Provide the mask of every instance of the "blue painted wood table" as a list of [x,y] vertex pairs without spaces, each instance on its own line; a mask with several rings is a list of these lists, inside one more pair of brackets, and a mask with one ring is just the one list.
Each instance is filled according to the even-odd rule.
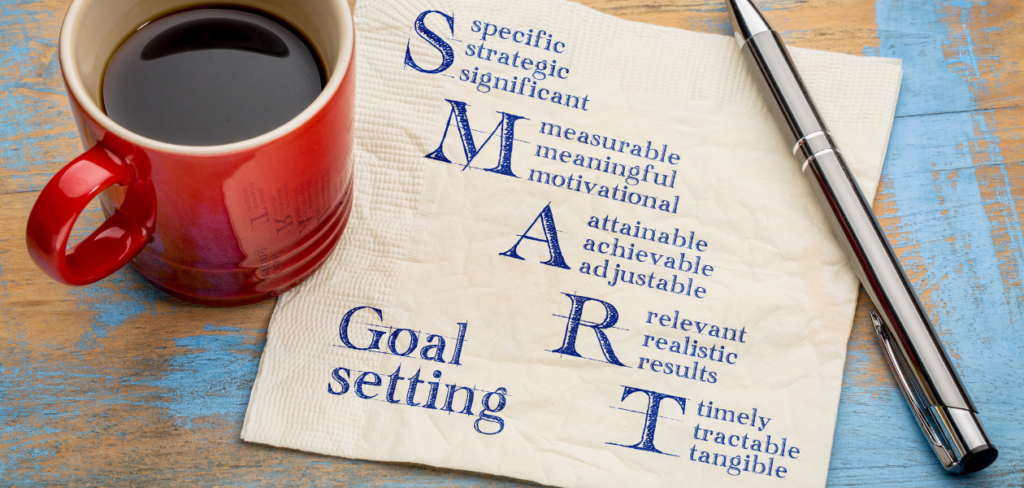
[[[274,302],[230,309],[191,306],[158,292],[129,269],[93,285],[74,289],[53,283],[30,263],[23,235],[28,211],[48,177],[82,150],[62,83],[56,50],[58,31],[68,0],[0,0],[0,485],[67,484],[272,484],[430,486],[519,485],[513,480],[407,465],[351,461],[243,443],[237,438]],[[851,337],[829,474],[830,485],[969,486],[1024,486],[1024,328],[1024,142],[1024,0],[994,2],[959,0],[770,0],[758,2],[790,45],[867,55],[902,58],[905,73],[875,209],[959,369],[1001,454],[995,466],[960,479],[944,474],[893,381],[870,331],[863,294]],[[720,0],[585,0],[592,7],[627,19],[729,35],[728,19]],[[95,204],[79,221],[75,234],[84,235],[103,218]]]

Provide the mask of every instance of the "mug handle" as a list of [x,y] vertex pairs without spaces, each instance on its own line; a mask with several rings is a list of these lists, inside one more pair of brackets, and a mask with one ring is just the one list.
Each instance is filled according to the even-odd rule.
[[134,166],[116,155],[101,143],[97,143],[56,173],[41,192],[30,213],[27,228],[27,244],[29,253],[37,265],[53,279],[68,285],[84,285],[96,282],[112,274],[133,259],[148,243],[152,235],[151,230],[131,220],[118,209],[98,228],[71,249],[66,248],[74,224],[88,203],[104,190],[114,185],[129,185],[139,178]]

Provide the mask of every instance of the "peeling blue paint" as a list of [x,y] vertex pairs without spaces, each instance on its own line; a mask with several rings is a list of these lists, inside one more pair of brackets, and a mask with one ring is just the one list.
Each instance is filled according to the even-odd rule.
[[[12,174],[3,177],[8,181],[14,183],[14,187],[21,191],[27,190],[32,191],[41,190],[44,185],[46,180],[42,180],[42,178],[47,178],[53,175],[49,172],[43,173],[38,172],[36,173]],[[36,179],[41,181],[37,184],[35,189],[29,186],[32,185]]]
[[755,2],[759,9],[763,11],[783,10],[790,9],[803,3],[799,0],[760,0]]
[[235,327],[225,326],[218,326],[210,324],[205,325],[203,330],[209,332],[226,332],[239,333],[245,331],[245,329]]
[[988,93],[988,87],[981,75],[981,66],[983,62],[995,60],[995,56],[979,54],[970,26],[971,22],[972,7],[988,5],[985,1],[976,2],[964,0],[952,2],[958,15],[956,22],[960,28],[961,32],[950,32],[943,47],[953,50],[956,54],[946,59],[948,68],[967,83],[975,100],[980,96]]
[[718,34],[732,36],[732,29],[730,21],[726,20],[703,19],[693,24],[695,30],[708,33]]
[[965,81],[955,72],[948,67],[956,61],[946,61],[944,49],[951,34],[949,27],[943,21],[943,11],[949,8],[959,8],[951,2],[915,2],[907,0],[877,0],[876,5],[876,22],[878,26],[879,47],[878,55],[903,59],[904,76],[895,115],[902,116],[975,110],[976,98]]
[[[38,470],[39,462],[52,455],[53,451],[35,439],[40,434],[37,430],[40,416],[51,422],[62,415],[57,408],[56,396],[40,402],[35,390],[36,382],[26,385],[26,381],[32,381],[31,374],[26,374],[19,368],[8,366],[6,361],[0,365],[0,432],[0,439],[4,440],[0,448],[0,480],[12,481],[8,474],[16,468],[28,465]],[[37,480],[42,481],[53,477],[45,473],[38,473]],[[4,352],[7,360],[11,359],[12,348],[8,345]]]
[[175,340],[176,346],[191,350],[172,359],[166,372],[159,378],[144,383],[162,389],[170,400],[157,405],[168,409],[171,416],[176,419],[176,424],[191,429],[194,420],[206,417],[218,416],[242,422],[247,405],[252,383],[255,379],[264,342],[255,340],[255,336],[262,331],[251,331],[230,327],[207,325],[203,331],[230,333],[188,336]]
[[[960,487],[964,483],[1000,485],[1009,479],[1007,468],[1024,464],[1024,439],[1015,420],[1020,393],[1019,360],[1024,351],[1021,341],[983,342],[982,337],[1015,337],[1013,323],[1024,319],[1020,286],[1007,286],[998,253],[1021,273],[1021,245],[1024,240],[1012,197],[1004,192],[982,193],[978,164],[1002,170],[1003,161],[994,127],[987,123],[988,112],[977,112],[977,98],[984,88],[979,63],[987,59],[977,54],[968,24],[971,2],[912,2],[905,0],[878,0],[875,7],[881,49],[864,48],[865,54],[903,58],[904,78],[883,174],[899,210],[899,229],[894,229],[895,247],[911,247],[905,261],[919,262],[924,267],[919,286],[928,288],[938,331],[980,411],[980,416],[1001,455],[993,468],[962,478],[947,477],[920,431],[902,395],[892,383],[873,384],[855,380],[883,359],[876,353],[854,348],[849,354],[830,465],[829,484],[872,483],[881,478],[927,481],[928,486]],[[878,454],[888,449],[899,458],[899,473],[884,475],[877,471],[889,462]],[[1005,224],[990,220],[985,205],[1000,207]],[[989,180],[986,185],[1011,187],[1004,170],[1001,182]],[[961,22],[952,30],[948,22]]]
[[[32,2],[0,0],[0,49],[4,54],[0,59],[0,129],[0,165],[15,178],[53,170],[67,162],[56,158],[52,153],[56,148],[78,140],[69,106],[61,78],[55,38],[48,33],[34,32],[29,21],[43,19],[55,15],[52,9],[42,4],[35,8],[28,7]],[[21,184],[30,182],[33,190],[42,188],[41,181],[11,178],[17,189],[25,189]],[[38,117],[39,113],[57,113],[59,117]],[[39,62],[39,57],[50,56],[44,64]]]
[[[196,420],[228,420],[241,424],[263,347],[265,330],[250,330],[210,324],[203,327],[203,334],[174,339],[174,344],[181,350],[160,368],[139,371],[125,370],[115,377],[92,371],[92,366],[70,361],[65,362],[39,361],[26,354],[23,343],[7,344],[0,359],[0,452],[0,480],[11,481],[13,472],[32,473],[33,482],[44,482],[58,479],[61,473],[44,471],[41,466],[59,450],[46,436],[62,432],[61,426],[82,419],[83,409],[94,409],[97,404],[107,406],[128,405],[166,410],[166,419],[181,427],[192,428]],[[75,429],[75,436],[103,435],[124,436],[123,432],[92,432],[87,430]],[[113,311],[108,318],[121,317],[124,311]],[[126,395],[121,394],[122,390],[132,391]],[[129,288],[119,283],[118,288]]]
[[3,299],[0,299],[0,316],[5,316],[5,310],[4,303],[9,299],[8,282],[2,279],[4,274],[3,260],[2,260],[4,252],[0,252],[0,289],[2,289]]
[[165,295],[147,282],[134,270],[125,268],[120,270],[113,275],[95,284],[71,289],[70,293],[78,297],[80,306],[86,307],[93,317],[90,323],[91,331],[83,335],[82,340],[75,346],[80,349],[87,349],[99,346],[96,339],[108,337],[109,329],[121,326],[124,322],[151,310],[154,303],[166,299]]

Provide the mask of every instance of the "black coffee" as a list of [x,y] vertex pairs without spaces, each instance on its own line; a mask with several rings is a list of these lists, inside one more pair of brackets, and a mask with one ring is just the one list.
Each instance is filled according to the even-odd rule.
[[315,52],[305,40],[287,25],[273,18],[243,10],[207,8],[178,12],[146,24],[132,35],[118,48],[106,68],[102,88],[104,111],[116,122],[136,134],[167,143],[201,146],[225,144],[253,138],[281,126],[304,110],[320,93],[326,81],[325,73]]

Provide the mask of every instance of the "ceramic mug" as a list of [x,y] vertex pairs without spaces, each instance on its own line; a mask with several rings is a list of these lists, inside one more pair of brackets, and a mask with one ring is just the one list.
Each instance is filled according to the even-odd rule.
[[[59,58],[71,105],[86,151],[59,171],[43,189],[29,216],[27,231],[28,252],[40,268],[57,281],[74,286],[99,281],[130,262],[136,270],[161,290],[187,301],[211,305],[240,305],[276,296],[308,277],[327,257],[346,226],[352,202],[352,132],[354,100],[354,33],[350,9],[345,0],[219,0],[214,6],[237,6],[266,12],[291,24],[304,34],[321,54],[328,76],[326,86],[309,107],[281,127],[249,140],[217,146],[185,146],[160,142],[135,134],[113,122],[100,108],[101,81],[105,66],[122,41],[143,24],[182,9],[198,7],[196,0],[74,0],[67,12],[60,35]],[[66,247],[75,222],[90,200],[98,196],[107,220],[71,250]]]

